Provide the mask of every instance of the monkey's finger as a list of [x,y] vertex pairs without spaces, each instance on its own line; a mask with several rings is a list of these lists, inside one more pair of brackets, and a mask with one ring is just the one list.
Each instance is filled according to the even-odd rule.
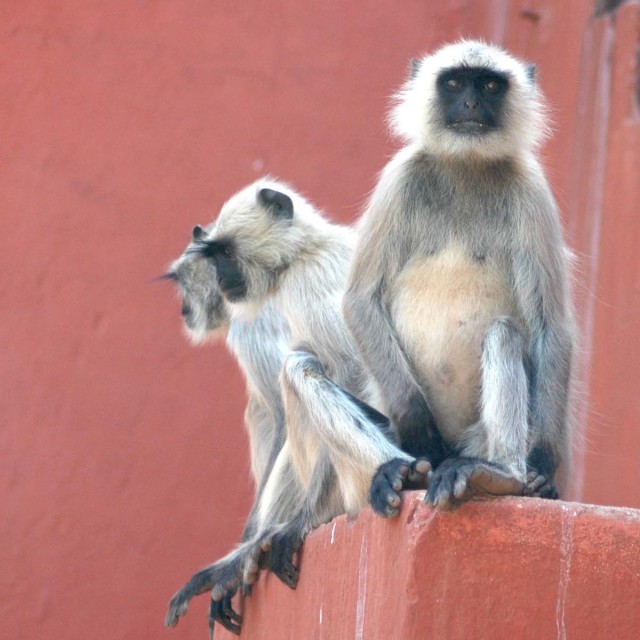
[[433,471],[428,474],[429,480],[428,490],[426,494],[424,499],[426,503],[436,506],[436,500],[439,496],[440,486],[442,478],[442,474]]
[[386,476],[379,474],[374,477],[369,493],[369,502],[373,510],[379,515],[383,517],[390,517],[398,514],[401,501],[399,494],[391,487]]

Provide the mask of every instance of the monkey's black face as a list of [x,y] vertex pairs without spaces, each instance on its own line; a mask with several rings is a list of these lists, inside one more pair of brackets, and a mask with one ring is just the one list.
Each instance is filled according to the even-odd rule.
[[508,78],[503,74],[484,68],[459,67],[445,70],[437,77],[437,91],[446,127],[464,135],[483,135],[501,127],[504,108],[504,100],[509,88]]
[[241,301],[247,296],[247,283],[243,273],[240,267],[235,245],[232,241],[222,240],[209,240],[201,243],[201,253],[215,264],[218,283],[226,298],[231,302]]

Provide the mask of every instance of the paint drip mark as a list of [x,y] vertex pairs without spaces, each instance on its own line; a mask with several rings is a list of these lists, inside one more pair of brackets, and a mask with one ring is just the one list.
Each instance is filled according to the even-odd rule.
[[561,528],[560,555],[560,565],[558,591],[556,610],[556,623],[558,636],[558,640],[566,640],[565,608],[571,573],[571,567],[573,551],[573,540],[575,512],[571,512],[563,508]]
[[359,564],[358,581],[358,596],[356,614],[356,625],[355,640],[363,640],[364,636],[365,609],[366,601],[367,573],[368,566],[367,541],[366,537],[363,537],[361,545]]

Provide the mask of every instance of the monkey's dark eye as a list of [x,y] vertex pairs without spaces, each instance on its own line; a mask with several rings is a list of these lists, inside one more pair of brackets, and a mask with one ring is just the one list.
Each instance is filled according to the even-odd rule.
[[499,90],[500,86],[499,82],[495,80],[489,80],[485,82],[483,86],[486,91],[490,93],[494,93]]
[[448,78],[450,79],[446,80],[445,85],[448,90],[455,91],[460,91],[463,87],[463,83],[461,80],[454,78]]
[[230,259],[233,258],[234,254],[234,249],[232,245],[224,245],[223,249],[222,247],[222,252],[225,257]]

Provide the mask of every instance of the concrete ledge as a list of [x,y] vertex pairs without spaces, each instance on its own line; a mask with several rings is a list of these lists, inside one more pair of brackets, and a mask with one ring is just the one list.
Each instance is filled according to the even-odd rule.
[[[306,540],[301,559],[301,575],[297,591],[291,591],[271,575],[263,574],[250,597],[245,599],[242,639],[302,640],[319,639],[334,640],[444,639],[448,640],[577,638],[614,638],[618,640],[640,638],[640,511],[533,499],[508,498],[487,502],[470,503],[450,513],[435,512],[422,503],[422,492],[405,493],[403,511],[395,520],[382,520],[368,510],[351,517],[343,516],[318,529]],[[217,626],[215,638],[229,640],[235,637]]]

